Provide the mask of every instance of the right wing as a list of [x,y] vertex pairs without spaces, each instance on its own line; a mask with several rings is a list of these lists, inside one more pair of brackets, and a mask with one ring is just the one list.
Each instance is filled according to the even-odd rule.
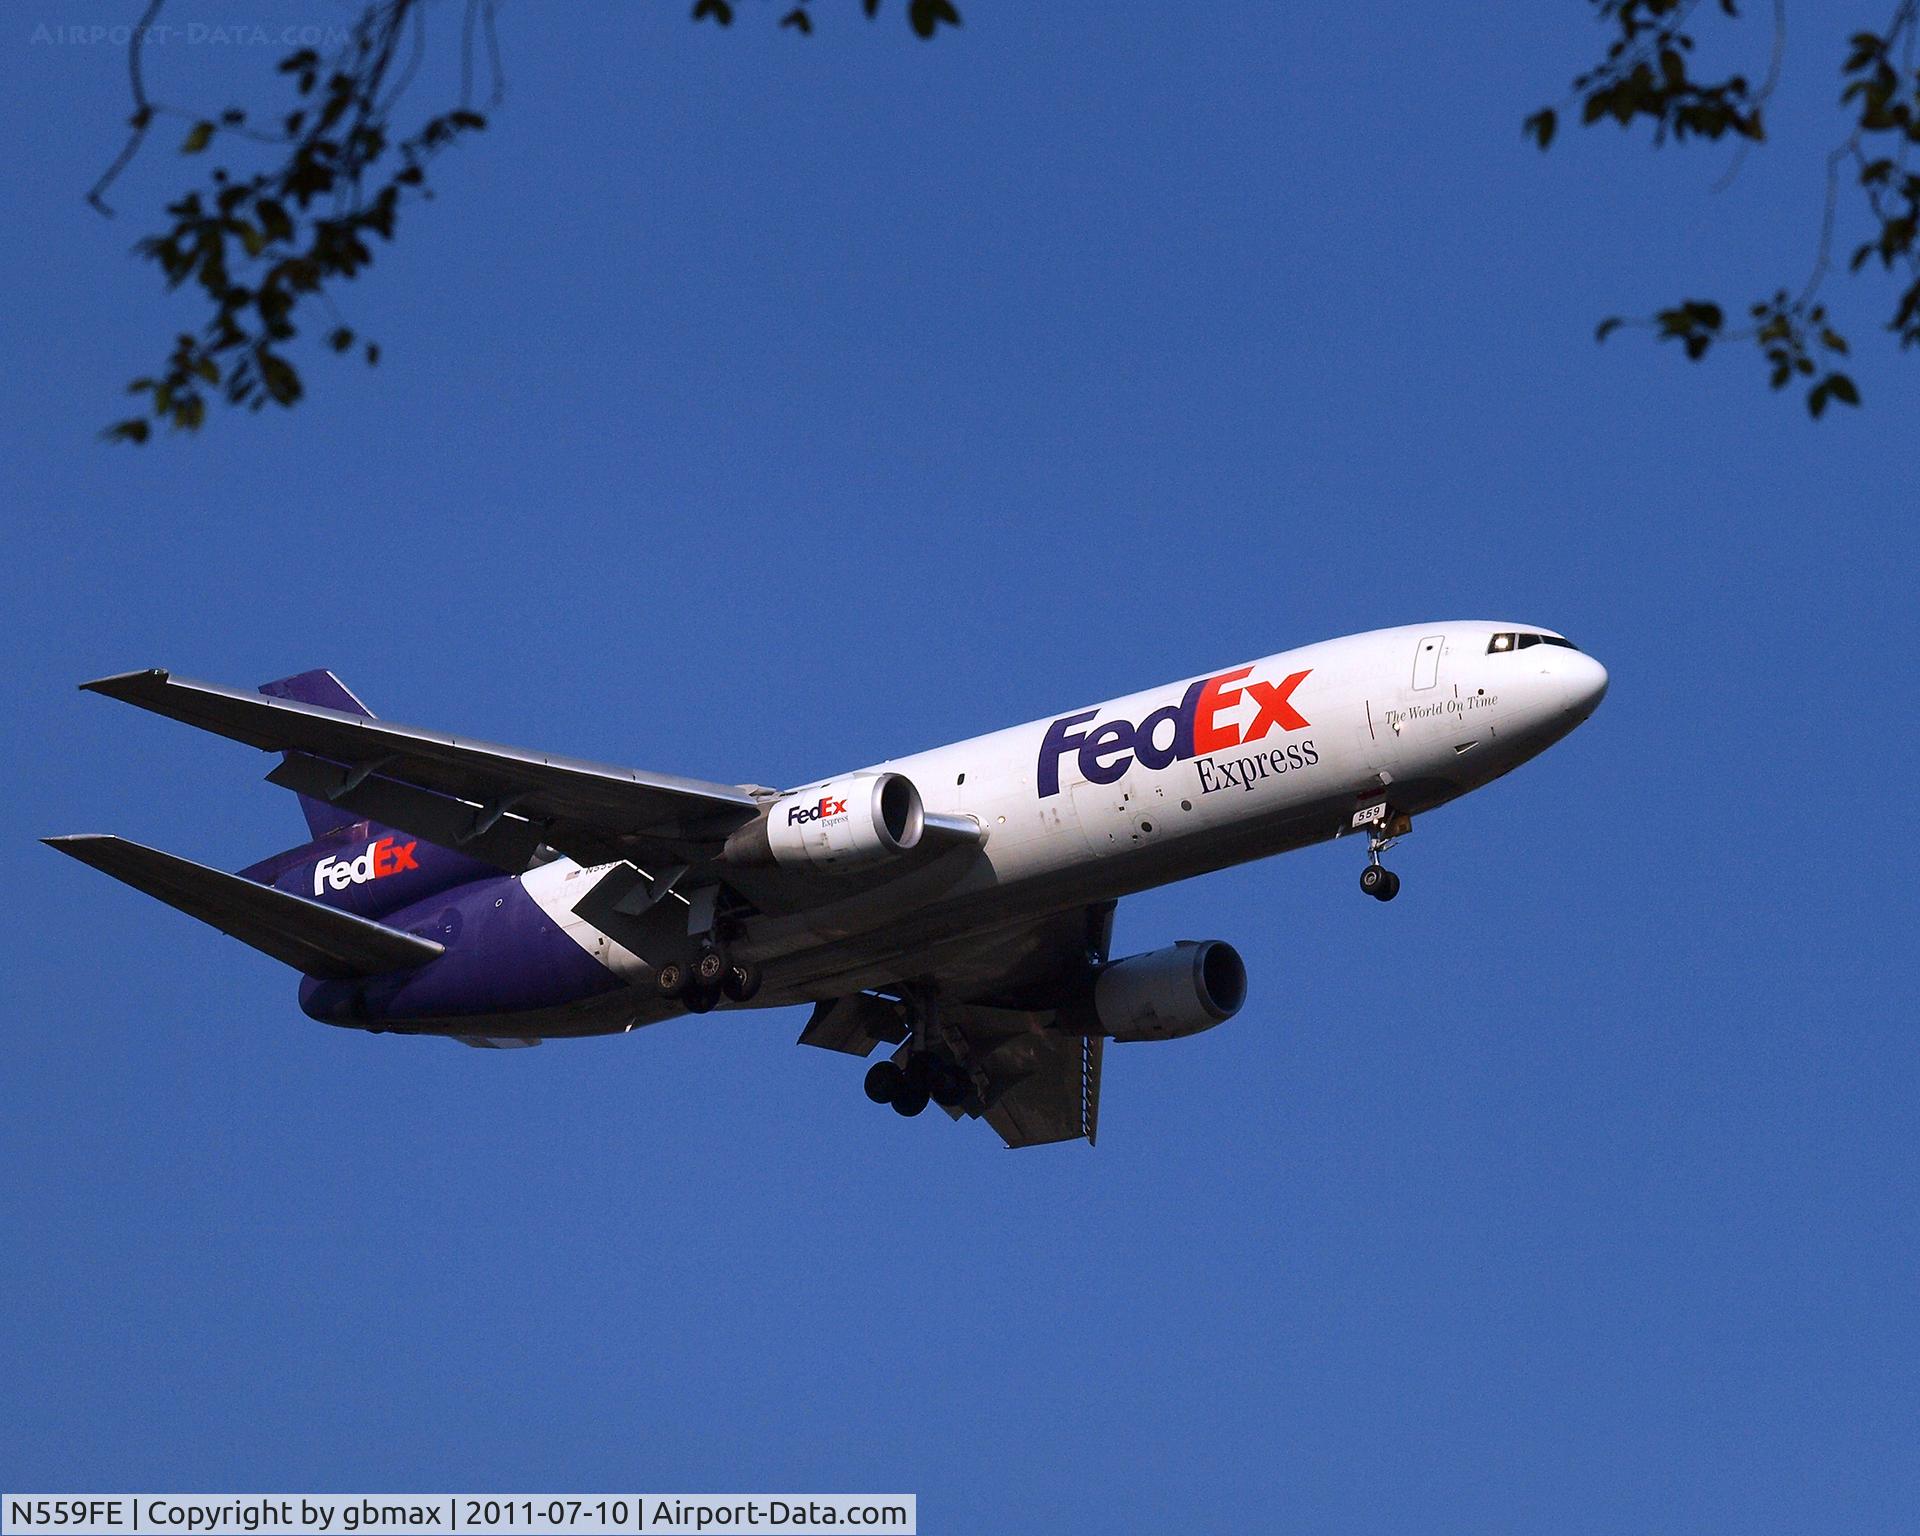
[[441,944],[290,893],[110,835],[79,835],[44,839],[49,846],[181,910],[314,978],[347,979],[419,967],[444,952]]
[[687,918],[668,909],[662,898],[672,891],[690,908],[692,888],[719,878],[765,912],[791,913],[859,895],[872,885],[907,878],[938,862],[955,871],[983,844],[983,830],[970,818],[927,814],[920,844],[903,858],[855,871],[713,866],[730,835],[765,814],[775,791],[648,772],[467,740],[302,701],[182,679],[156,669],[97,679],[81,687],[283,756],[268,782],[495,865],[508,873],[519,874],[556,850],[586,867],[630,865],[645,887],[622,898],[610,920],[636,918],[641,928],[620,941],[644,956],[684,945]]

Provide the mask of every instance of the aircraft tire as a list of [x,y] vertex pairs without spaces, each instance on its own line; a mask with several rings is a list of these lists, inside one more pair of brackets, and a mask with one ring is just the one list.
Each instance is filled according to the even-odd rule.
[[1400,880],[1396,873],[1385,871],[1385,879],[1380,888],[1375,894],[1381,902],[1391,901],[1398,894],[1400,887]]
[[724,995],[732,1001],[743,1003],[750,1001],[762,985],[762,974],[758,966],[742,962],[734,962],[728,966],[721,980],[721,985]]
[[904,1117],[915,1117],[926,1109],[931,1100],[930,1094],[925,1086],[916,1086],[910,1081],[905,1081],[891,1102],[895,1112]]
[[693,974],[697,981],[704,986],[718,986],[729,969],[727,957],[719,948],[705,947],[700,951],[694,963]]
[[963,1103],[971,1091],[972,1083],[952,1064],[942,1063],[942,1068],[931,1090],[932,1101],[944,1108],[953,1108]]
[[688,978],[688,968],[678,962],[669,961],[659,967],[656,973],[656,984],[661,996],[668,998],[678,998],[686,989]]
[[863,1087],[867,1097],[876,1104],[891,1104],[904,1085],[903,1075],[899,1067],[891,1060],[884,1060],[871,1066],[866,1074]]

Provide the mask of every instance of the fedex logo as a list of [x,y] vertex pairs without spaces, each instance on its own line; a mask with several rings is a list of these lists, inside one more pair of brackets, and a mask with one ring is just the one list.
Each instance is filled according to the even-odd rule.
[[373,842],[356,858],[345,860],[330,855],[320,860],[314,868],[314,896],[320,896],[327,887],[341,892],[350,885],[363,883],[410,869],[419,869],[414,854],[418,841],[399,842],[389,835]]
[[816,804],[808,806],[796,806],[788,808],[787,819],[789,826],[798,825],[846,814],[847,810],[847,800],[822,797]]
[[[1179,702],[1153,711],[1137,724],[1122,719],[1110,720],[1089,731],[1080,728],[1100,713],[1095,708],[1055,720],[1045,733],[1038,759],[1038,793],[1042,799],[1059,793],[1059,760],[1070,751],[1077,751],[1079,772],[1089,781],[1106,785],[1121,779],[1136,758],[1145,769],[1161,770],[1175,762],[1262,740],[1274,727],[1289,732],[1306,729],[1310,724],[1289,701],[1311,669],[1292,674],[1276,684],[1254,679],[1239,687],[1252,671],[1251,665],[1194,682]],[[1258,707],[1244,730],[1233,720],[1220,718],[1240,709],[1244,698]]]

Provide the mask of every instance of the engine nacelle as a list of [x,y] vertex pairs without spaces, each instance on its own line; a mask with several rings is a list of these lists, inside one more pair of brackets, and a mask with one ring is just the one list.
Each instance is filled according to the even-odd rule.
[[1094,989],[1094,1010],[1102,1032],[1119,1041],[1167,1039],[1200,1033],[1230,1019],[1246,1001],[1247,975],[1242,959],[1230,944],[1217,941],[1182,941],[1171,947],[1127,958],[1107,966],[1097,977]]
[[763,816],[731,835],[723,849],[722,861],[738,864],[776,863],[782,867],[846,868],[877,863],[904,854],[918,845],[926,824],[922,797],[911,781],[898,773],[859,775],[775,800]]

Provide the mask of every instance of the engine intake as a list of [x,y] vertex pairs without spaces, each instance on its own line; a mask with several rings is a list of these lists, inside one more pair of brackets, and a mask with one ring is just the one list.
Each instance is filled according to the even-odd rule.
[[925,829],[925,813],[920,793],[910,780],[897,773],[880,773],[835,781],[775,800],[759,818],[732,834],[722,851],[722,862],[744,865],[775,863],[783,867],[846,868],[878,863],[915,849]]
[[1215,941],[1188,942],[1116,961],[1101,971],[1094,986],[1094,1010],[1102,1033],[1121,1041],[1169,1039],[1199,1033],[1231,1018],[1245,1002],[1248,979],[1243,961],[1231,944]]

